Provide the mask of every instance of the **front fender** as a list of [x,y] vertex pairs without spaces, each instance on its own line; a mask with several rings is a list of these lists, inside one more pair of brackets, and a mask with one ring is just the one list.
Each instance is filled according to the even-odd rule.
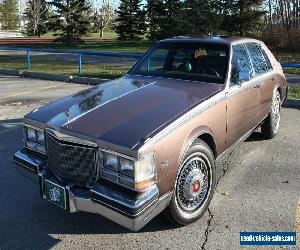
[[[204,125],[202,125],[192,130],[187,137],[184,142],[181,149],[180,154],[178,161],[178,166],[180,166],[183,159],[187,151],[193,142],[202,135],[207,134],[214,138],[214,134],[210,128]],[[214,140],[214,146],[216,149],[216,145]]]

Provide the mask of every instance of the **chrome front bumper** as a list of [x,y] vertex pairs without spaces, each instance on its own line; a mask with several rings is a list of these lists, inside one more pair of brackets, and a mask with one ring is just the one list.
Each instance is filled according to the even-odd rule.
[[14,162],[17,166],[18,171],[22,174],[39,184],[41,197],[45,197],[43,188],[45,179],[50,180],[55,183],[65,186],[67,191],[67,209],[72,213],[79,211],[82,211],[99,214],[133,231],[137,231],[143,227],[152,219],[167,207],[171,198],[171,193],[167,194],[162,197],[159,197],[159,191],[156,185],[135,199],[125,197],[121,192],[104,185],[97,184],[93,188],[89,189],[61,183],[59,180],[43,167],[44,163],[44,160],[25,151],[18,151],[14,156]]

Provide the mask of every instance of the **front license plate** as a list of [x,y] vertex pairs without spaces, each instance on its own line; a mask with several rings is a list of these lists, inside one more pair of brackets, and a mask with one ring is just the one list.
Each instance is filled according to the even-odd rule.
[[66,189],[63,187],[52,182],[48,180],[44,180],[44,193],[46,200],[66,210]]

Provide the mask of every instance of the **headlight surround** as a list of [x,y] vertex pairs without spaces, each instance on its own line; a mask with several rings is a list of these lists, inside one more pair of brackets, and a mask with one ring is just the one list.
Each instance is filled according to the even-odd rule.
[[44,130],[38,128],[30,127],[25,125],[24,128],[24,139],[25,137],[24,143],[25,147],[29,149],[45,155],[46,154],[45,141]]
[[[156,171],[155,158],[153,153],[146,156],[138,160],[133,160],[122,157],[115,154],[100,151],[103,161],[102,172],[101,176],[106,179],[135,190],[140,191],[144,190],[150,186],[155,182],[156,178]],[[114,159],[114,165],[112,168],[110,161],[106,159]],[[115,165],[117,162],[117,168]]]

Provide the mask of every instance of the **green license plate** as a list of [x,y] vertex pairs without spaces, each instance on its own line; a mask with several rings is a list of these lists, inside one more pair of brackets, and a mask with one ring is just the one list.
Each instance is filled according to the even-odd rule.
[[46,200],[66,210],[66,189],[63,187],[52,182],[48,180],[44,180],[44,193]]

